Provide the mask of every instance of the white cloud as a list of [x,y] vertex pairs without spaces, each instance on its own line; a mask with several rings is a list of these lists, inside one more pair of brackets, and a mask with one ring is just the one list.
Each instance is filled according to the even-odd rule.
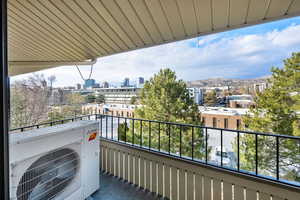
[[[259,34],[240,35],[235,37],[222,34],[222,33],[207,36],[200,39],[192,39],[129,52],[115,55],[98,59],[94,67],[93,78],[100,82],[105,81],[121,81],[126,77],[132,78],[142,76],[149,78],[161,68],[169,67],[176,71],[179,77],[188,80],[195,80],[204,78],[219,77],[258,77],[266,75],[269,71],[271,66],[281,64],[283,59],[291,55],[291,52],[300,51],[300,25],[293,25],[281,30],[272,30],[268,32]],[[75,83],[82,82],[78,73],[74,67],[62,67],[43,71],[47,75],[53,74],[57,76],[57,81],[56,85],[75,85]],[[89,73],[89,66],[82,66],[81,69],[86,78]]]
[[215,34],[211,35],[205,36],[199,38],[198,43],[199,46],[205,45],[210,43],[216,40],[220,37],[220,34]]

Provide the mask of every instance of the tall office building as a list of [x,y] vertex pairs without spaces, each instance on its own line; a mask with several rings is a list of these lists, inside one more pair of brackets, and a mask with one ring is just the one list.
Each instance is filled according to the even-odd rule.
[[125,78],[122,86],[125,87],[129,87],[130,85],[129,78]]
[[104,83],[103,81],[103,88],[109,88],[109,83],[105,81]]
[[202,105],[204,100],[204,96],[203,91],[201,88],[187,88],[189,92],[189,96],[193,98],[194,102],[199,105]]
[[144,78],[142,77],[138,77],[136,86],[138,87],[136,88],[142,88],[144,84]]
[[96,83],[97,82],[93,79],[87,79],[87,81],[86,79],[83,87],[86,88],[90,88],[94,87],[94,86]]

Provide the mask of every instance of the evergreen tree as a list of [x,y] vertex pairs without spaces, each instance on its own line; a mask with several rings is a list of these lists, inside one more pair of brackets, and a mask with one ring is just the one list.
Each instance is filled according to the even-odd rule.
[[[141,92],[141,96],[140,101],[143,106],[135,110],[135,117],[150,120],[154,120],[166,122],[172,122],[188,124],[200,125],[200,118],[198,108],[191,97],[189,95],[185,82],[177,79],[175,72],[169,69],[161,69],[159,73],[154,75],[150,80],[146,82]],[[160,148],[164,151],[169,151],[169,135],[171,140],[170,149],[171,153],[178,154],[180,146],[180,131],[182,136],[182,144],[181,148],[183,156],[191,156],[192,152],[192,134],[194,130],[194,153],[195,158],[203,159],[204,153],[203,155],[204,144],[202,130],[201,128],[195,128],[192,131],[192,127],[172,125],[154,122],[150,123],[146,121],[141,122],[137,122],[134,124],[129,122],[124,126],[130,128],[126,136],[127,141],[132,142],[133,139],[135,144],[139,144],[142,139],[142,145],[147,146],[151,143],[151,147],[157,149],[159,144],[159,133],[160,135]],[[124,131],[121,131],[124,135],[125,129],[123,126]],[[141,135],[141,129],[142,131],[142,138]],[[151,133],[150,130],[150,125],[151,127]]]
[[244,120],[245,124],[247,124],[251,130],[263,132],[270,132],[274,133],[292,135],[296,135],[300,136],[299,130],[295,129],[295,124],[299,123],[299,115],[300,107],[299,109],[300,101],[300,53],[295,53],[292,57],[284,61],[285,66],[281,69],[272,67],[272,78],[268,80],[271,87],[266,89],[263,93],[258,93],[258,97],[256,99],[256,107],[251,110],[251,115],[246,116]]
[[132,96],[130,100],[130,104],[134,105],[138,103],[137,102],[138,100],[136,96]]
[[[251,109],[249,114],[244,118],[244,122],[248,129],[259,132],[283,134],[287,135],[300,136],[300,120],[299,116],[300,94],[300,53],[294,53],[291,58],[285,59],[283,69],[272,67],[272,76],[269,80],[271,87],[267,89],[263,92],[258,94],[256,100],[256,107]],[[282,176],[292,180],[300,179],[300,151],[300,145],[297,140],[280,138],[280,163]],[[276,171],[276,137],[258,136],[258,158],[259,168],[262,174],[274,176]],[[241,161],[242,168],[252,171],[255,167],[255,139],[254,135],[245,134],[241,138]],[[290,172],[298,167],[298,172]]]
[[96,99],[95,95],[87,95],[85,98],[85,102],[88,103],[93,103],[97,100]]
[[95,101],[99,104],[104,103],[105,103],[105,96],[101,94],[97,96]]

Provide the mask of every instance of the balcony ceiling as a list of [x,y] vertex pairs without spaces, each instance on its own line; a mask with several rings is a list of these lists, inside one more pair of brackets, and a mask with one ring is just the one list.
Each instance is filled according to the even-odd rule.
[[300,14],[300,0],[9,0],[8,9],[8,24],[10,75],[15,75],[63,65],[72,65],[76,62],[80,62],[131,50],[157,45],[165,43],[232,29],[298,15]]

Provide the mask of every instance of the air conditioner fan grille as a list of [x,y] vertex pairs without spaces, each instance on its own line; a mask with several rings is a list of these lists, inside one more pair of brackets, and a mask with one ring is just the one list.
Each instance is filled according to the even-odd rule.
[[64,148],[47,154],[43,156],[33,163],[26,171],[22,176],[21,180],[18,185],[17,190],[17,200],[45,200],[52,199],[64,190],[71,182],[75,177],[78,171],[79,167],[79,155],[73,150],[66,148]]

